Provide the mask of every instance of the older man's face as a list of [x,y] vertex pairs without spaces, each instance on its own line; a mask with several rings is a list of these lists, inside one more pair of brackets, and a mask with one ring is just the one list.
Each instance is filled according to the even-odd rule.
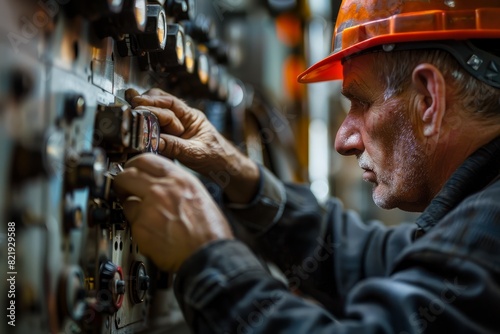
[[344,64],[344,72],[343,93],[351,102],[351,108],[337,133],[336,142],[336,150],[342,155],[356,155],[360,166],[364,170],[363,179],[373,184],[373,200],[380,207],[388,209],[397,207],[409,211],[421,211],[425,208],[432,197],[429,190],[431,186],[428,170],[429,159],[425,151],[422,137],[414,123],[417,116],[412,107],[411,93],[404,93],[399,96],[390,96],[385,89],[385,83],[380,81],[376,76],[377,66],[372,55],[369,54],[353,58]]

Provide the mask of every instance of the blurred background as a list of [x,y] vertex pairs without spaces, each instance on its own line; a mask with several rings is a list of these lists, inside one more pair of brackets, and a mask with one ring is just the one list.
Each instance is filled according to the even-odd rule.
[[[198,9],[213,19],[218,32],[229,45],[231,56],[229,70],[246,84],[249,94],[257,94],[266,100],[269,108],[275,109],[290,125],[292,132],[291,145],[293,149],[292,159],[275,158],[273,167],[282,179],[303,182],[310,182],[312,190],[321,202],[330,196],[337,196],[342,199],[346,207],[358,211],[364,219],[379,219],[388,225],[413,220],[415,215],[396,210],[382,210],[373,204],[371,196],[371,185],[362,181],[361,172],[354,157],[343,157],[334,150],[335,134],[349,108],[349,102],[340,93],[341,81],[304,85],[298,84],[296,78],[301,71],[328,55],[331,50],[331,40],[340,0],[274,0],[260,1],[238,0],[216,0],[212,1],[198,1]],[[265,131],[259,136],[267,140]],[[289,166],[280,166],[280,162]]]

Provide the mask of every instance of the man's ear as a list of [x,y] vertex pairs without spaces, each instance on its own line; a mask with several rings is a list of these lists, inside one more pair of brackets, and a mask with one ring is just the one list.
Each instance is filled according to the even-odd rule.
[[446,89],[445,80],[441,72],[434,66],[427,63],[417,65],[412,74],[412,82],[419,97],[418,100],[418,114],[423,125],[423,135],[426,137],[430,137],[439,133],[446,108],[446,97],[445,99]]

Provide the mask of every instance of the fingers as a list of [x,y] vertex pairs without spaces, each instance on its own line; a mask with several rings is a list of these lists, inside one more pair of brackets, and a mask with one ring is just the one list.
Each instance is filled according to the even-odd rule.
[[125,216],[126,216],[129,222],[134,222],[139,218],[142,200],[140,198],[133,196],[129,196],[122,203]]
[[162,132],[167,133],[174,135],[180,136],[184,133],[185,129],[183,125],[177,116],[170,110],[158,107],[146,106],[141,106],[139,109],[147,110],[153,113],[157,116]]
[[186,152],[186,147],[189,145],[187,140],[177,137],[166,134],[161,134],[160,139],[159,152],[164,156],[171,159],[177,159],[181,158],[181,155]]
[[149,176],[156,177],[164,177],[169,175],[171,170],[178,168],[174,163],[162,157],[152,154],[141,154],[129,160],[125,165],[125,170],[129,168],[134,168],[141,172],[147,173]]
[[160,108],[165,108],[170,110],[179,118],[183,118],[190,109],[183,101],[174,96],[170,95],[159,95],[161,96],[153,95],[142,95],[140,96],[135,96],[131,101],[131,103],[134,108],[140,106],[148,106]]
[[117,175],[114,180],[115,188],[118,195],[121,199],[125,199],[130,196],[136,196],[142,199],[150,195],[152,187],[162,180],[161,182],[166,183],[165,178],[168,177],[173,180],[182,177],[188,178],[191,176],[181,168],[171,161],[155,154],[147,153],[136,156],[129,160],[125,165],[124,171]]
[[154,184],[154,178],[148,174],[139,170],[136,168],[128,168],[119,174],[114,178],[114,184],[116,192],[119,198],[124,199],[130,196],[136,196],[140,198],[144,198],[148,195],[151,185]]
[[139,92],[138,92],[134,89],[127,89],[125,92],[125,100],[130,103],[133,99],[134,97],[139,96],[140,96]]

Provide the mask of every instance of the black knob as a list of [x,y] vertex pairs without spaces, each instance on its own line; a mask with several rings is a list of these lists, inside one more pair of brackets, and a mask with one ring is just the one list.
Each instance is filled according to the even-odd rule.
[[226,64],[230,63],[231,59],[231,55],[229,46],[225,43],[218,39],[214,39],[205,44],[208,49],[210,54],[216,59],[218,63],[222,64]]
[[186,0],[167,0],[165,6],[166,12],[169,17],[173,17],[175,21],[179,22],[179,21],[192,19],[191,18],[192,11],[190,11],[190,3]]
[[120,152],[129,147],[131,142],[131,131],[132,115],[130,107],[126,106],[101,106],[96,115],[94,136],[98,145],[106,149],[106,151],[116,151]]
[[99,281],[97,295],[98,308],[104,312],[110,314],[115,313],[121,306],[123,302],[123,296],[125,292],[125,283],[121,269],[121,267],[119,267],[109,260],[102,263],[99,272]]
[[20,100],[26,97],[33,89],[33,78],[24,70],[16,68],[11,71],[10,77],[11,83],[11,93],[15,100]]
[[73,229],[80,229],[83,225],[83,212],[81,207],[75,205],[71,196],[67,195],[65,200],[64,211],[64,231],[68,232]]
[[78,266],[65,267],[58,284],[58,305],[61,313],[75,321],[80,321],[83,317],[87,304],[85,300],[86,295],[86,291],[84,288],[84,275],[81,268]]
[[123,6],[121,11],[117,13],[112,13],[94,22],[94,28],[97,36],[101,38],[110,36],[120,40],[126,34],[135,34],[143,32],[146,26],[146,0],[123,0]]
[[72,16],[81,15],[90,20],[94,20],[102,17],[118,13],[122,10],[123,5],[124,1],[122,0],[74,0],[69,2],[66,6],[68,13]]
[[73,119],[83,117],[85,110],[86,103],[85,105],[85,100],[83,96],[79,94],[69,94],[65,99],[64,109],[64,113],[65,117],[68,121],[72,121]]
[[68,157],[66,171],[66,184],[69,190],[89,187],[93,193],[99,194],[103,192],[105,182],[106,162],[106,156],[104,151],[100,148],[95,148],[89,152],[84,152],[79,155]]
[[136,53],[141,54],[145,52],[154,52],[163,50],[167,42],[167,37],[168,27],[165,12],[161,5],[153,4],[147,5],[147,21],[144,33],[136,35],[137,45],[138,49]]
[[135,262],[132,267],[131,272],[131,290],[130,292],[134,303],[139,303],[144,301],[147,291],[150,287],[150,278],[147,273],[145,266],[142,262]]
[[183,28],[178,24],[168,24],[167,29],[166,44],[163,51],[152,53],[149,56],[153,70],[159,73],[170,73],[180,71],[183,69],[185,61],[185,37]]
[[111,212],[110,209],[103,207],[99,207],[95,206],[90,208],[89,227],[93,227],[97,225],[105,225],[109,223],[110,221]]
[[200,43],[206,43],[216,38],[216,27],[214,23],[211,18],[203,14],[199,14],[194,21],[182,21],[181,23],[183,26],[186,34],[191,36],[195,40]]

